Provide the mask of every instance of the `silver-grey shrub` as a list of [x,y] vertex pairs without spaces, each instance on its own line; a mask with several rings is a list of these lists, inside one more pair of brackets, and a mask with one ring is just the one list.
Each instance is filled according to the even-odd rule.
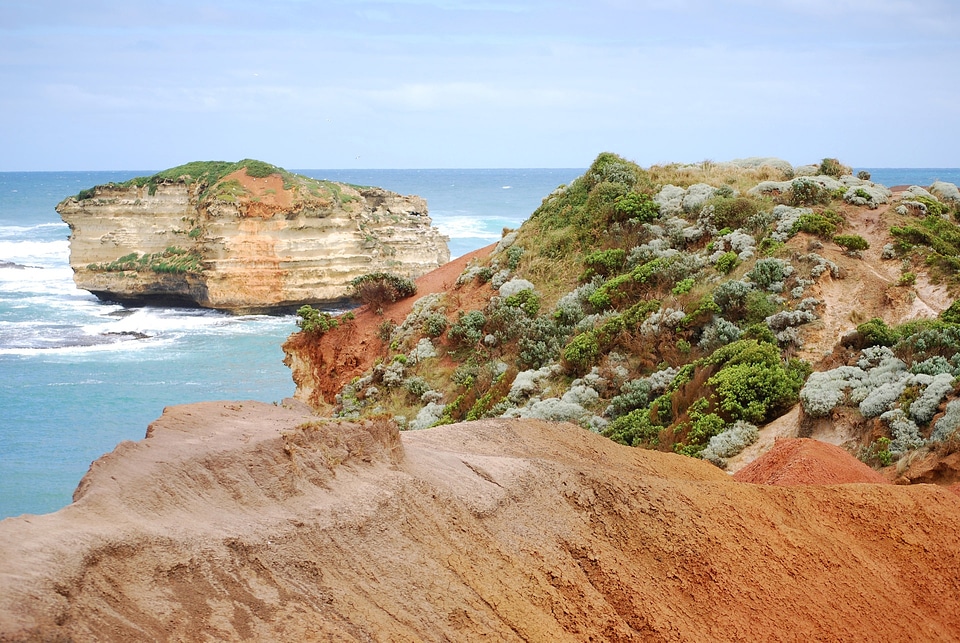
[[793,229],[794,225],[803,214],[810,214],[814,211],[808,208],[797,208],[785,205],[777,205],[772,212],[773,217],[777,222],[776,229],[769,235],[777,241],[784,242],[788,240],[794,233]]
[[941,442],[952,436],[960,426],[960,399],[956,399],[947,403],[945,413],[935,424],[934,430],[931,435],[931,442]]
[[817,319],[817,316],[809,310],[795,310],[791,311],[782,311],[769,316],[764,321],[770,329],[776,333],[791,327],[799,326]]
[[534,284],[528,280],[519,278],[514,278],[502,284],[498,289],[501,297],[506,298],[525,290],[534,290]]
[[861,368],[846,366],[843,366],[826,371],[812,373],[801,390],[799,396],[805,412],[812,417],[825,417],[836,407],[845,402],[847,391],[852,385],[865,377],[865,373]]
[[757,426],[742,420],[738,420],[731,427],[716,435],[711,437],[708,444],[701,453],[701,457],[721,467],[725,466],[725,460],[736,455],[758,439],[759,433]]
[[943,374],[959,375],[958,369],[945,358],[939,355],[936,355],[922,361],[914,364],[910,367],[910,371],[915,374],[925,374],[933,376]]
[[679,371],[679,370],[673,367],[668,366],[653,373],[647,378],[652,392],[656,393],[665,391],[672,383]]
[[731,343],[739,339],[742,332],[737,325],[719,316],[714,315],[710,323],[705,326],[698,344],[702,348],[709,350],[717,348],[723,345]]
[[414,420],[409,423],[408,428],[411,430],[419,430],[428,428],[434,425],[443,415],[445,407],[443,404],[432,402],[421,408]]
[[745,305],[749,294],[754,288],[753,284],[737,280],[730,280],[721,284],[714,290],[713,297],[715,303],[724,311],[742,309]]
[[778,292],[782,290],[784,280],[793,273],[793,268],[790,263],[782,259],[776,258],[764,258],[757,261],[753,268],[746,275],[758,288],[770,290],[774,292]]
[[639,330],[642,335],[654,335],[664,331],[672,331],[686,318],[686,314],[683,310],[679,310],[668,307],[655,312],[642,322]]
[[620,388],[620,394],[611,398],[610,402],[605,411],[606,415],[612,418],[616,418],[626,414],[633,410],[646,406],[649,401],[651,387],[648,378],[638,378],[625,382]]
[[898,457],[907,451],[924,446],[926,441],[921,436],[917,425],[900,409],[895,409],[883,413],[880,417],[890,428],[892,439],[888,449],[891,454]]
[[942,373],[934,376],[932,380],[925,388],[920,396],[911,403],[909,411],[911,418],[919,424],[926,424],[930,422],[936,413],[941,402],[953,389],[953,375],[948,373]]

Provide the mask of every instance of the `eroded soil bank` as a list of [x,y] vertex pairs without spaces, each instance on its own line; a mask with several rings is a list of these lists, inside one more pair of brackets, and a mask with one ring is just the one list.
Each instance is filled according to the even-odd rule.
[[[488,420],[400,434],[386,421],[361,425],[320,421],[307,409],[248,402],[213,402],[169,408],[150,428],[147,440],[124,444],[94,464],[70,507],[49,515],[0,521],[0,640],[372,640],[685,641],[868,640],[927,641],[960,639],[960,497],[934,485],[849,484],[780,486],[742,483],[704,461],[621,446],[575,426],[531,420]],[[824,469],[850,467],[849,463],[808,454]]]

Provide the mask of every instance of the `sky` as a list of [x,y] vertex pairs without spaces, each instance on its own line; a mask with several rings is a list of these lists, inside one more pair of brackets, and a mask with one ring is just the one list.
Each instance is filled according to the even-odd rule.
[[800,165],[832,156],[854,167],[960,167],[960,3],[956,0],[305,0],[0,0],[0,171],[79,170],[158,170],[196,160],[260,159],[286,168],[464,168],[585,167],[602,151],[614,152],[641,165],[772,156]]

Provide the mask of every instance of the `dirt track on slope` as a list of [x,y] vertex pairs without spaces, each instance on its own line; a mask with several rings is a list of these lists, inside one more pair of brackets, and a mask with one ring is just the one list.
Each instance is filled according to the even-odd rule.
[[363,426],[320,422],[306,410],[237,401],[169,407],[140,443],[125,443],[93,465],[72,505],[54,514],[0,521],[0,640],[350,640],[663,641],[958,640],[960,633],[960,497],[939,487],[869,484],[778,486],[739,483],[706,462],[622,446],[571,425],[521,420],[488,420],[400,434],[385,422]]

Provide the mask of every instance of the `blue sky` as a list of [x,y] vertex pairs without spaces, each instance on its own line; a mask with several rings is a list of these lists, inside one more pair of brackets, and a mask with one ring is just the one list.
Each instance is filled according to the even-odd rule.
[[0,171],[39,170],[160,169],[195,160],[256,158],[290,168],[585,167],[600,151],[613,151],[640,163],[718,161],[747,156],[778,156],[800,165],[832,155],[855,167],[960,167],[960,4],[955,0],[415,0],[151,0],[0,0]]

